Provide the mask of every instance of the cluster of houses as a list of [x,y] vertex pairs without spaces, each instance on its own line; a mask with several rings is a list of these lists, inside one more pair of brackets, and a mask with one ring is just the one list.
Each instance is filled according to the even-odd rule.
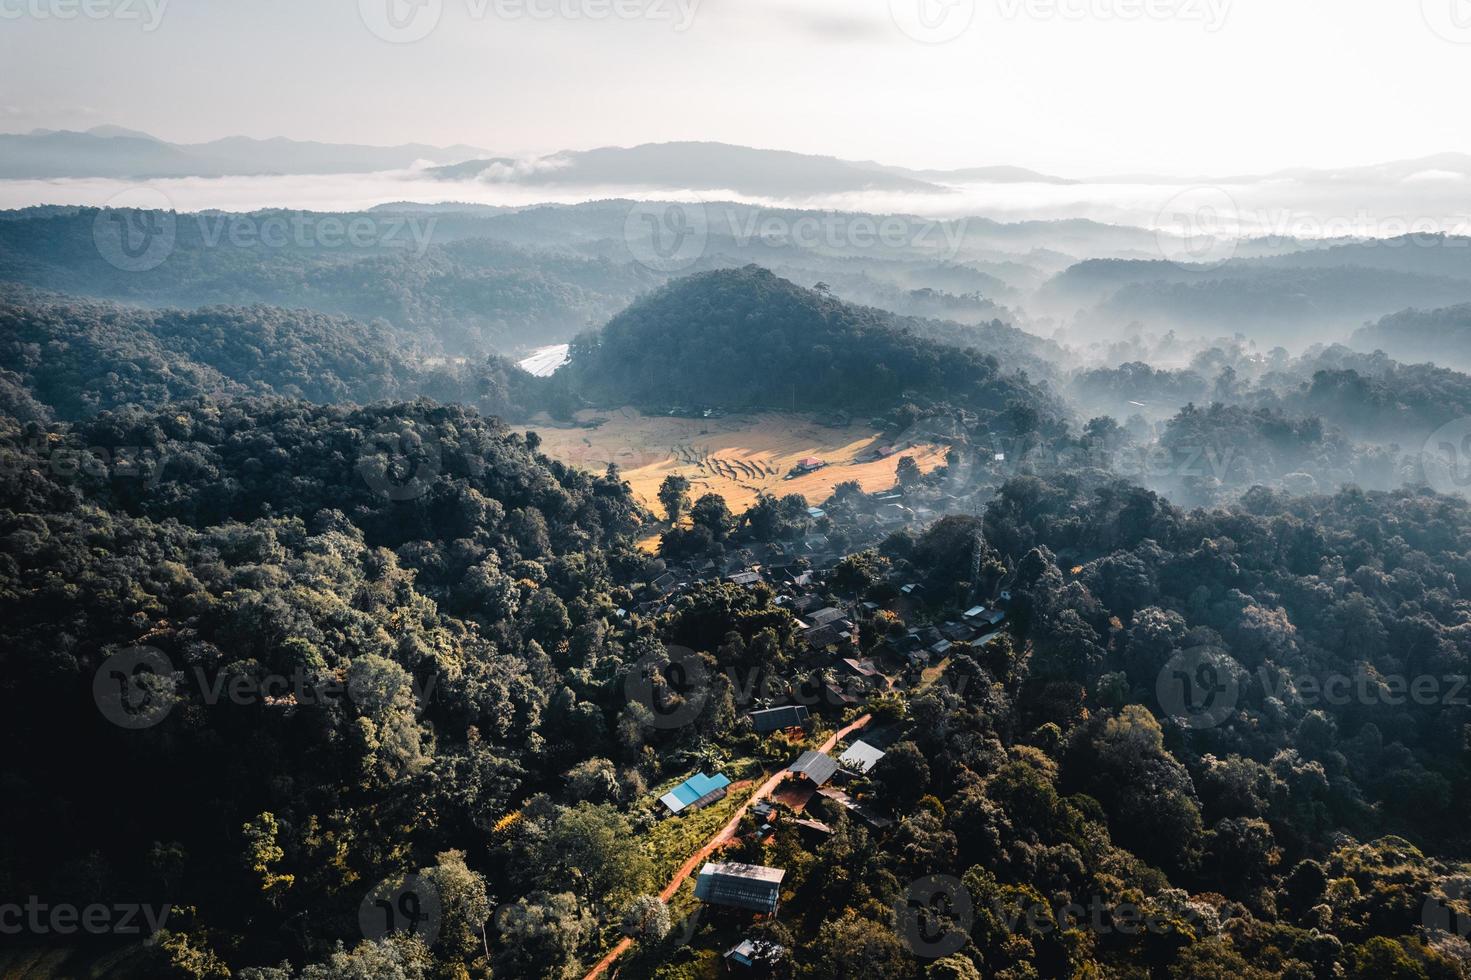
[[[893,821],[871,811],[836,785],[866,776],[885,755],[883,750],[864,740],[854,740],[837,758],[815,750],[804,751],[786,769],[786,783],[807,798],[817,792],[841,804],[876,828],[888,827]],[[778,913],[785,869],[740,862],[707,861],[695,877],[694,895],[702,903],[769,916]],[[722,774],[695,773],[659,798],[671,818],[700,809],[726,797],[731,782]],[[727,969],[766,973],[786,958],[787,952],[780,944],[758,938],[744,937],[722,955]],[[795,705],[752,712],[758,731],[770,732],[803,727],[811,720],[805,706]],[[769,800],[754,803],[750,812],[760,821],[756,839],[765,840],[774,834],[780,811]],[[833,833],[830,825],[799,815],[787,819],[810,845]]]
[[[716,558],[674,563],[653,584],[638,612],[658,615],[695,583],[723,580],[739,587],[769,586],[792,615],[800,643],[791,680],[762,688],[762,699],[747,705],[751,731],[762,737],[811,730],[814,712],[862,706],[875,695],[919,684],[926,669],[942,662],[956,644],[984,645],[1000,636],[1009,595],[1002,591],[998,606],[981,603],[941,621],[895,630],[893,618],[883,617],[884,629],[869,629],[885,610],[907,621],[925,604],[921,582],[895,582],[897,597],[888,603],[843,601],[825,587],[828,574],[844,555],[876,543],[899,525],[940,515],[904,494],[864,497],[865,510],[856,515],[847,507],[842,554],[816,529],[799,541],[751,545]],[[759,840],[773,835],[781,813],[811,843],[833,832],[824,822],[802,816],[807,801],[819,794],[878,831],[893,825],[893,819],[872,807],[859,790],[884,756],[885,735],[868,732],[835,756],[809,749],[792,761],[772,799],[789,807],[790,812],[764,801],[753,806]],[[759,865],[707,861],[696,878],[695,896],[704,903],[768,915],[776,914],[785,870]],[[671,818],[697,810],[726,797],[731,781],[721,773],[696,772],[659,799]],[[787,955],[780,945],[747,937],[724,953],[726,967],[762,971]],[[813,507],[808,511],[816,526],[833,527],[829,514]],[[877,640],[864,646],[862,636]]]
[[[781,888],[786,874],[784,869],[748,863],[706,861],[695,879],[694,896],[703,903],[765,915],[775,915],[779,908]],[[800,789],[824,793],[876,827],[887,827],[892,821],[873,813],[842,790],[830,784],[865,776],[886,754],[869,742],[854,740],[837,759],[823,752],[807,750],[787,767],[787,781]],[[659,799],[672,816],[699,809],[725,797],[730,784],[725,775],[697,772]],[[786,950],[777,943],[747,937],[725,952],[726,967],[764,972],[785,958]],[[756,835],[763,841],[774,832],[779,813],[772,803],[761,800],[750,811],[761,823]],[[832,828],[818,820],[797,816],[789,820],[810,843],[832,834]],[[796,720],[795,713],[778,720]]]

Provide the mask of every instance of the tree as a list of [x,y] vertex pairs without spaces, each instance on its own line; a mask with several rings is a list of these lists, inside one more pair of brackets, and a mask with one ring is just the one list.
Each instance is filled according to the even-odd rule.
[[833,571],[833,585],[842,592],[852,595],[861,595],[882,580],[887,573],[891,562],[873,549],[844,556]]
[[468,868],[462,851],[452,850],[438,854],[435,867],[423,869],[420,874],[437,892],[441,909],[441,921],[436,947],[442,956],[460,961],[472,961],[487,953],[486,924],[492,913],[485,880],[480,874]]
[[719,543],[726,540],[735,527],[735,518],[722,496],[714,493],[708,493],[701,496],[695,503],[691,511],[691,518],[696,527],[708,530],[712,541]]
[[840,980],[862,980],[881,977],[904,977],[910,973],[912,961],[891,925],[879,923],[863,917],[856,910],[848,909],[839,918],[826,920],[819,928],[815,946],[816,958],[810,965],[810,976]]
[[677,525],[689,504],[690,481],[687,477],[677,474],[670,474],[662,482],[657,493],[658,498],[665,511],[670,524]]
[[914,742],[906,740],[893,746],[873,769],[873,778],[884,787],[885,791],[895,803],[902,807],[914,802],[928,790],[930,775],[929,766],[922,752]]
[[922,471],[912,456],[906,455],[900,457],[897,465],[896,476],[899,486],[906,489],[910,488],[918,484],[922,477]]
[[256,820],[244,824],[243,831],[246,841],[245,859],[252,871],[260,881],[261,891],[273,905],[279,905],[285,892],[295,883],[295,876],[276,874],[271,867],[281,861],[285,853],[277,842],[280,827],[276,818],[271,812],[263,812]]
[[641,939],[652,940],[662,939],[671,929],[671,920],[667,904],[656,896],[645,894],[637,897],[625,908],[622,919],[622,927],[625,934]]
[[925,969],[924,976],[925,980],[982,980],[982,976],[972,960],[960,954],[954,954],[936,960]]

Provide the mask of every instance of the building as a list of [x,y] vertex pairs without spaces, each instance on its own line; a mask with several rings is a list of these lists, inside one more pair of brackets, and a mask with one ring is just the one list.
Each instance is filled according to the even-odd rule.
[[868,773],[873,767],[886,753],[861,740],[857,740],[848,747],[839,758],[838,762],[844,770],[860,775]]
[[805,614],[804,619],[809,628],[816,628],[843,620],[844,616],[843,611],[836,607],[828,606],[809,613]]
[[870,658],[859,659],[851,658],[843,658],[838,662],[854,675],[872,681],[883,681],[883,675],[879,672]]
[[750,969],[755,967],[770,968],[785,958],[786,952],[785,948],[779,944],[766,940],[744,939],[723,955],[727,965],[736,965]]
[[764,734],[795,727],[805,727],[810,721],[810,710],[804,705],[790,705],[766,709],[750,712],[750,718],[756,733]]
[[851,626],[844,621],[830,623],[810,629],[803,633],[802,639],[809,649],[819,651],[835,646],[841,647],[854,645],[856,641],[853,635]]
[[962,614],[962,618],[969,622],[994,626],[999,624],[1005,619],[1005,613],[999,610],[989,608],[983,605],[978,605],[967,610]]
[[701,772],[692,776],[661,797],[660,801],[668,808],[671,814],[677,815],[686,811],[698,810],[724,797],[728,791],[730,780],[722,774],[709,776]]
[[812,782],[815,786],[820,787],[829,781],[839,768],[838,762],[825,754],[814,750],[807,750],[788,768],[788,772]]
[[766,914],[774,914],[778,908],[780,886],[785,874],[784,870],[762,866],[737,863],[724,864],[707,862],[698,875],[695,886],[695,897],[707,903],[745,909]]

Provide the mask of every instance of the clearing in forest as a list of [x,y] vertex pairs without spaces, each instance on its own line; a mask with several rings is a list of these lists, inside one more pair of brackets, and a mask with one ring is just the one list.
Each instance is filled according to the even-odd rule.
[[[829,426],[801,414],[771,413],[732,415],[709,419],[645,415],[630,407],[611,411],[580,411],[574,424],[537,420],[526,428],[542,437],[541,451],[568,464],[599,472],[614,461],[639,501],[662,517],[656,491],[666,476],[678,473],[690,479],[692,501],[709,492],[720,494],[736,514],[754,504],[759,491],[778,495],[801,493],[811,505],[819,505],[838,483],[854,479],[869,493],[894,486],[899,458],[909,454],[925,473],[943,464],[948,447],[932,444],[882,446],[880,432],[866,425]],[[825,465],[794,476],[801,462],[813,456]],[[874,458],[879,449],[892,449],[886,456]]]

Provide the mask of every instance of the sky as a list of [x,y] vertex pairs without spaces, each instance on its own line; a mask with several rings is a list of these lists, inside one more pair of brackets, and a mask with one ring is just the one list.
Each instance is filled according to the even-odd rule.
[[1217,176],[1297,167],[1350,166],[1448,151],[1471,152],[1466,96],[1471,89],[1471,0],[0,0],[0,131],[120,125],[184,143],[237,134],[366,143],[467,143],[508,155],[680,139],[705,139],[921,167],[1014,164],[1072,177],[1141,172]]

